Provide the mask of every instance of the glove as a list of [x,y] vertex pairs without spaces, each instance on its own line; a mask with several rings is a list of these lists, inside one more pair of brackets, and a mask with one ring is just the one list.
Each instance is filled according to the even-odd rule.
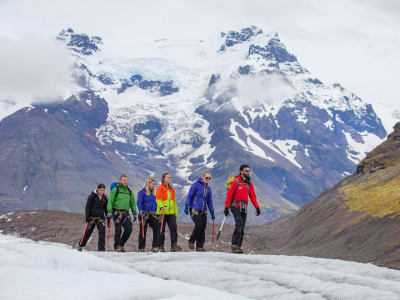
[[189,206],[187,205],[185,205],[184,212],[187,216],[189,213]]
[[229,216],[230,212],[229,213],[229,208],[227,207],[225,207],[224,212],[225,216]]
[[139,215],[138,215],[139,217],[140,219],[143,214],[144,216],[144,211],[142,210],[139,211]]
[[259,216],[261,213],[260,209],[258,206],[256,209],[256,216]]
[[134,223],[137,219],[137,218],[136,214],[134,214],[132,219]]
[[89,216],[86,215],[86,222],[89,223],[91,221]]
[[112,213],[108,213],[106,216],[108,223],[109,223],[112,218]]
[[211,219],[214,220],[215,220],[215,218],[214,211],[212,211],[210,213],[211,215]]

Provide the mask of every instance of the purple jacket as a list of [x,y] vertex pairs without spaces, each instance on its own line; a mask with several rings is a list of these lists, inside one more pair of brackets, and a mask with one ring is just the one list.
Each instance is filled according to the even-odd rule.
[[207,210],[207,206],[210,211],[210,212],[214,212],[214,210],[212,200],[212,195],[211,188],[199,178],[196,182],[193,183],[189,191],[187,199],[185,205],[191,207],[189,208],[195,209],[199,211]]

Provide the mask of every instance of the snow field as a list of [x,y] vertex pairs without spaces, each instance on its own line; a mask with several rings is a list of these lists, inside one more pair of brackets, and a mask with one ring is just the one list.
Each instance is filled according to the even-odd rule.
[[37,242],[10,236],[0,235],[0,281],[1,299],[147,299],[364,299],[400,299],[400,272],[372,265],[338,260],[304,257],[269,255],[238,255],[218,252],[198,253],[193,252],[177,253],[143,253],[79,252],[65,245],[45,242]]

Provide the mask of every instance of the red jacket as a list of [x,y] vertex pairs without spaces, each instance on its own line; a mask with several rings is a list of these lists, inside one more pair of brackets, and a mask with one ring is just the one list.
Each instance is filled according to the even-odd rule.
[[[253,183],[251,181],[250,184],[251,185],[245,184],[240,175],[236,175],[234,180],[231,184],[229,191],[227,193],[226,198],[225,207],[230,207],[231,205],[232,199],[233,199],[237,202],[243,202],[248,203],[249,196],[251,201],[255,208],[259,207],[254,189]],[[238,207],[241,205],[237,204],[235,205]],[[240,183],[240,184],[237,183],[238,179]]]

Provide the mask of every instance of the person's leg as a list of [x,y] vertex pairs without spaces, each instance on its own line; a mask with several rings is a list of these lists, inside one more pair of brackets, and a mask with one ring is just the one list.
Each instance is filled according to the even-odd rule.
[[98,251],[105,251],[105,220],[99,220],[97,221],[98,239]]
[[124,229],[124,231],[122,235],[120,245],[123,247],[129,238],[132,232],[132,223],[130,219],[129,215],[126,215],[124,219],[123,220],[122,225]]
[[158,221],[157,217],[153,216],[155,215],[150,215],[149,218],[149,224],[152,229],[153,233],[153,235],[152,248],[156,248],[158,247],[159,231],[159,227],[160,225]]
[[201,234],[202,227],[203,227],[200,215],[196,214],[192,214],[192,219],[195,225],[192,233],[189,240],[189,243],[194,244],[198,241],[199,237]]
[[[159,235],[159,242],[158,244],[160,248],[164,248],[165,238],[165,231],[167,215],[164,215],[164,220],[162,226],[161,231]],[[161,221],[162,216],[160,214],[160,223]],[[161,228],[161,223],[160,226]]]
[[241,245],[240,241],[242,237],[242,235],[244,228],[244,224],[240,210],[241,209],[235,206],[231,208],[231,211],[234,217],[235,223],[235,228],[232,237],[232,250],[236,249],[240,249]]
[[120,245],[121,247],[121,242],[122,226],[121,219],[117,216],[119,215],[115,215],[113,216],[114,226],[114,231],[115,229],[114,236],[114,249],[117,249]]
[[171,243],[171,247],[177,245],[177,231],[176,216],[174,215],[169,215],[168,218],[168,226],[170,233]]
[[[143,219],[143,223],[145,224],[142,224],[142,217],[140,217],[139,220],[139,230],[138,245],[138,249],[145,249],[146,239],[147,226],[148,224],[144,218]],[[143,232],[143,227],[144,229],[144,235]]]
[[205,234],[207,223],[207,216],[206,214],[202,214],[200,215],[201,223],[201,227],[197,241],[196,246],[198,248],[202,248],[204,247],[205,239]]
[[93,223],[89,223],[86,231],[83,238],[81,243],[78,245],[81,247],[85,247],[95,227],[94,221]]
[[239,242],[240,248],[241,248],[243,240],[244,235],[244,231],[247,217],[247,213],[248,212],[244,211],[242,212],[241,213],[241,214],[243,222],[243,228],[240,238]]

